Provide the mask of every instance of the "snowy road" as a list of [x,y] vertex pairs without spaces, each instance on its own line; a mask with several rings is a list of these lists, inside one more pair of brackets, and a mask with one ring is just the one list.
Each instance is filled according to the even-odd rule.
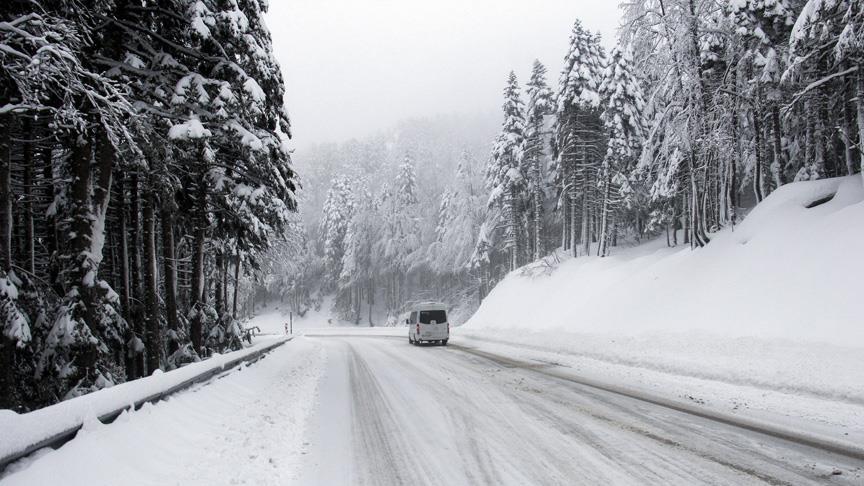
[[330,336],[318,338],[326,350],[327,362],[319,390],[320,406],[311,422],[311,451],[298,484],[307,485],[360,484],[439,484],[444,485],[467,484],[523,485],[532,484],[864,484],[864,465],[855,461],[672,410],[549,377],[527,367],[508,367],[453,347],[412,347],[404,339]]
[[592,388],[547,375],[561,368],[551,363],[517,364],[478,355],[466,347],[411,347],[405,338],[382,335],[395,330],[376,329],[355,336],[308,336],[282,346],[258,363],[125,416],[110,425],[88,423],[78,437],[56,451],[44,450],[10,468],[0,485],[212,485],[233,484],[276,485],[491,485],[770,484],[774,485],[839,484],[864,485],[864,463],[641,401]]

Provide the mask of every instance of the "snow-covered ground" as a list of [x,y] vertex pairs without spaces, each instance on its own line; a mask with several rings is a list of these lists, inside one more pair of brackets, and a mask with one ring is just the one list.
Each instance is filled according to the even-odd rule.
[[[21,485],[160,485],[285,484],[295,476],[306,448],[303,439],[306,419],[316,402],[315,396],[323,359],[321,345],[299,340],[279,347],[259,362],[219,379],[183,392],[155,405],[146,405],[138,411],[124,414],[109,426],[94,419],[89,420],[76,438],[57,450],[43,450],[9,468],[1,481],[4,486]],[[15,421],[3,423],[2,429],[5,433],[9,426],[25,425],[18,416]],[[104,398],[107,389],[84,397]],[[0,442],[7,446],[7,435]]]
[[[293,313],[293,330],[298,333],[311,328],[317,329],[326,328],[368,328],[368,322],[364,319],[359,325],[338,318],[331,312],[333,295],[326,297],[321,304],[319,309],[310,309],[302,316]],[[290,305],[283,303],[273,302],[264,307],[257,316],[244,323],[244,328],[258,327],[263,334],[285,335],[289,321]],[[373,316],[374,322],[384,322],[384,316]]]
[[24,414],[19,414],[9,410],[0,410],[0,457],[5,457],[57,434],[83,423],[97,423],[99,417],[147,398],[171,388],[210,370],[217,369],[234,360],[254,353],[259,350],[284,340],[284,337],[267,336],[256,339],[253,345],[244,349],[229,353],[215,355],[208,359],[165,373],[158,371],[148,377],[121,384]]
[[[486,349],[507,354],[538,357],[565,364],[579,374],[673,399],[853,441],[864,442],[864,320],[860,302],[864,259],[860,257],[864,231],[864,193],[860,176],[785,185],[756,207],[739,226],[715,233],[709,246],[698,250],[666,248],[664,239],[616,252],[610,258],[584,257],[553,264],[540,263],[515,271],[494,289],[471,320],[453,333]],[[807,205],[833,195],[832,200],[809,209]]]
[[325,329],[329,334],[311,329],[249,367],[122,417],[108,426],[91,420],[76,438],[56,451],[44,450],[15,465],[0,481],[4,485],[112,485],[215,484],[298,485],[411,484],[434,485],[473,484],[517,485],[532,484],[815,484],[855,485],[864,480],[864,462],[617,394],[606,392],[558,378],[553,373],[571,371],[563,364],[543,361],[541,353],[522,365],[511,360],[511,353],[493,360],[468,348],[469,339],[455,337],[456,347],[411,346],[399,328],[367,329],[338,333],[339,329]]

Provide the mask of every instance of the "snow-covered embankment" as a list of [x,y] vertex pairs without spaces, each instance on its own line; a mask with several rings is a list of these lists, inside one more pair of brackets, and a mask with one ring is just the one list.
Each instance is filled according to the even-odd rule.
[[834,435],[864,438],[864,310],[861,305],[864,270],[864,191],[860,176],[791,184],[777,190],[748,215],[741,225],[716,233],[707,247],[692,251],[687,248],[666,248],[665,238],[617,252],[608,258],[584,257],[553,264],[539,263],[513,272],[492,291],[475,315],[456,334],[464,339],[494,340],[499,351],[536,356],[542,354],[583,374],[682,401]]

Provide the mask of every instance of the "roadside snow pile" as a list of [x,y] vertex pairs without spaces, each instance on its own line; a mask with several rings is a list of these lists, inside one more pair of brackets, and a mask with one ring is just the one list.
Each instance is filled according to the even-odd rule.
[[99,417],[169,389],[210,370],[217,369],[234,360],[252,354],[261,349],[279,342],[283,337],[258,340],[253,346],[233,352],[220,355],[215,355],[208,359],[168,372],[156,372],[152,375],[144,378],[120,384],[20,415],[11,411],[2,411],[0,419],[0,458],[4,458],[25,448],[78,425],[97,422]]
[[[123,413],[113,424],[105,426],[94,420],[88,421],[75,439],[57,450],[45,449],[9,467],[0,479],[3,486],[61,484],[66,486],[115,485],[211,485],[234,484],[275,485],[289,484],[298,474],[308,448],[304,441],[307,419],[316,401],[318,382],[323,371],[324,352],[320,344],[299,339],[275,350],[263,360],[201,387],[180,393],[157,405],[146,405],[138,411]],[[5,433],[7,429],[5,421],[0,428]],[[31,423],[30,427],[41,427],[39,423]],[[99,395],[101,391],[81,398]]]
[[511,273],[490,293],[474,316],[455,334],[531,346],[538,350],[564,353],[605,366],[614,365],[622,381],[640,370],[751,387],[844,402],[857,407],[864,406],[864,311],[861,306],[861,279],[864,274],[864,190],[860,176],[785,185],[756,207],[740,226],[716,233],[707,247],[693,251],[688,248],[665,248],[665,238],[619,252],[608,258],[586,257],[566,260],[557,265],[535,264]]
[[[780,188],[754,210],[739,227],[719,232],[707,247],[691,252],[688,248],[661,249],[659,240],[648,245],[650,251],[640,246],[605,258],[592,257],[578,258],[562,262],[550,275],[524,276],[518,270],[497,285],[465,327],[475,330],[492,329],[548,330],[574,332],[631,334],[653,331],[704,331],[720,335],[827,342],[844,346],[864,347],[864,312],[860,304],[864,259],[861,254],[864,237],[864,193],[860,177],[854,177],[790,184]],[[815,207],[805,207],[836,193],[833,199]],[[539,264],[524,270],[524,274],[538,274]]]

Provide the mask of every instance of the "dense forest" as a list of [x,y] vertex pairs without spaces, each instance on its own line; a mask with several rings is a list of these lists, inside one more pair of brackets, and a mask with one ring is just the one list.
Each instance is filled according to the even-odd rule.
[[409,300],[444,300],[460,305],[459,314],[466,318],[479,302],[473,277],[468,271],[476,230],[481,222],[485,200],[483,169],[490,138],[494,136],[498,116],[491,113],[483,115],[451,115],[407,120],[374,136],[337,144],[319,144],[297,151],[296,167],[304,182],[298,193],[301,220],[285,243],[267,254],[269,264],[261,276],[262,293],[285,302],[297,313],[334,304],[338,315],[349,322],[366,325],[391,325],[402,308]]
[[272,55],[271,37],[262,20],[267,4],[261,0],[78,1],[74,0],[9,0],[0,9],[0,311],[0,408],[30,409],[200,359],[212,353],[239,347],[242,331],[238,323],[252,287],[243,284],[295,219],[295,178],[287,145],[291,126],[283,107],[284,89],[281,72]]
[[864,10],[854,1],[739,0],[728,2],[685,0],[651,0],[623,4],[624,20],[618,45],[606,55],[598,38],[577,21],[572,29],[562,74],[553,93],[545,86],[543,65],[536,63],[523,97],[513,73],[506,82],[504,110],[505,121],[493,149],[486,180],[491,192],[485,232],[480,235],[474,261],[483,276],[496,277],[559,247],[573,255],[608,255],[620,240],[665,234],[669,245],[705,246],[715,230],[736,223],[741,208],[760,201],[774,190],[788,182],[856,174],[861,168],[860,134],[864,132],[864,73],[858,75]]
[[622,3],[623,21],[616,46],[607,54],[599,37],[576,20],[567,45],[562,42],[564,65],[556,85],[540,60],[535,62],[523,90],[514,72],[504,79],[503,121],[497,134],[479,145],[474,137],[460,145],[430,129],[428,134],[416,133],[413,137],[439,149],[421,152],[397,130],[392,135],[310,151],[326,173],[316,189],[327,202],[305,208],[306,243],[273,291],[289,297],[297,309],[321,304],[323,295],[336,295],[335,307],[344,319],[372,324],[393,323],[408,300],[443,299],[465,317],[504,274],[533,261],[614,253],[615,246],[638,243],[641,239],[663,237],[669,245],[705,246],[717,230],[737,224],[743,212],[783,185],[795,181],[851,175],[861,171],[862,152],[859,146],[864,125],[864,74],[858,72],[864,53],[864,10],[859,2],[836,0],[650,0]]
[[529,263],[571,257],[612,255],[617,247],[660,236],[671,246],[703,247],[719,229],[736,225],[744,212],[781,186],[794,181],[853,175],[862,169],[864,127],[864,3],[848,0],[650,0],[622,3],[623,22],[615,47],[607,52],[598,36],[576,20],[569,39],[561,39],[563,68],[557,78],[536,60],[523,86],[513,72],[503,77],[503,116],[492,125],[484,118],[447,117],[406,122],[386,133],[358,141],[312,147],[296,159],[305,186],[301,190],[287,145],[291,127],[283,106],[284,85],[263,20],[265,0],[70,1],[11,0],[0,9],[0,377],[0,408],[30,409],[240,346],[243,315],[254,308],[254,300],[279,299],[299,314],[330,303],[343,319],[370,325],[393,324],[408,301],[436,299],[448,303],[465,318],[504,275]]

